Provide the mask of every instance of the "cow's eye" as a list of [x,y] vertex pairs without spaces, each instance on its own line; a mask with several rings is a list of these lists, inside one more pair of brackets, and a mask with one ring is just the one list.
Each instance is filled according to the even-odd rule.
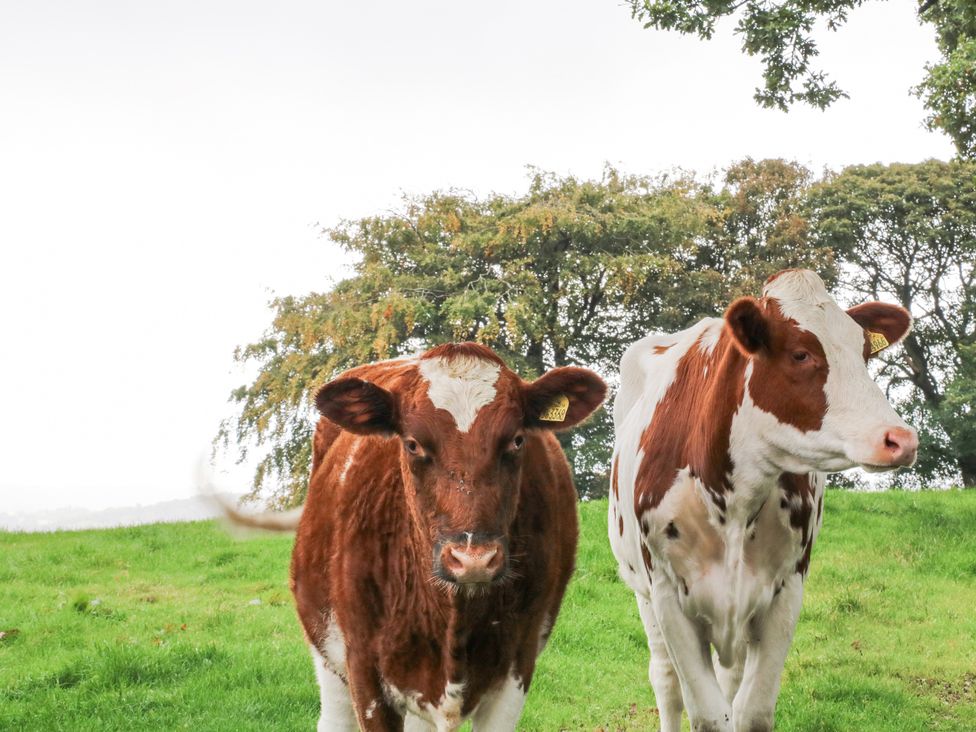
[[408,452],[412,455],[418,456],[422,454],[422,450],[419,444],[416,440],[407,438],[404,442],[405,447]]
[[523,447],[525,440],[523,435],[520,434],[515,436],[512,440],[510,444],[510,451],[519,451]]
[[809,358],[810,354],[805,351],[797,351],[792,354],[792,357],[795,362],[801,363],[806,362]]

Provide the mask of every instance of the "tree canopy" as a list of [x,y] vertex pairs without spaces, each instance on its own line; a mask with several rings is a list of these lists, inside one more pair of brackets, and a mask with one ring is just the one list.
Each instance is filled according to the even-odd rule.
[[[264,449],[255,475],[254,495],[269,488],[273,503],[283,506],[301,502],[307,482],[312,428],[310,398],[315,389],[351,365],[406,354],[448,341],[471,340],[491,346],[523,377],[532,378],[557,365],[584,365],[613,380],[623,348],[652,330],[677,330],[707,315],[719,314],[735,294],[757,291],[768,275],[786,266],[810,266],[833,278],[833,252],[809,243],[806,225],[796,214],[808,172],[791,162],[746,160],[730,168],[720,190],[684,174],[656,177],[625,176],[609,167],[599,182],[535,172],[525,195],[478,197],[452,191],[405,199],[402,212],[345,222],[326,233],[332,240],[358,256],[354,274],[327,292],[275,299],[273,324],[263,338],[236,351],[236,360],[257,365],[256,379],[232,392],[240,413],[223,424],[217,442],[236,442],[245,457],[250,444]],[[604,494],[612,434],[608,413],[602,409],[589,423],[563,439],[581,494]]]
[[901,348],[882,353],[881,378],[908,418],[921,432],[920,462],[914,473],[920,482],[947,479],[959,472],[965,485],[976,486],[976,384],[973,379],[976,362],[976,222],[976,163],[929,161],[924,163],[852,166],[812,187],[808,195],[808,217],[820,245],[833,249],[844,262],[841,292],[854,300],[878,299],[898,302],[913,313],[914,323]]
[[[468,193],[443,192],[405,199],[399,212],[344,222],[325,233],[357,257],[353,275],[328,291],[273,300],[274,320],[262,338],[237,350],[236,360],[256,367],[256,377],[231,393],[238,413],[224,422],[215,442],[238,447],[242,458],[254,447],[260,449],[252,496],[269,496],[278,507],[302,502],[307,484],[313,424],[311,397],[318,387],[352,365],[413,353],[447,341],[472,340],[490,346],[528,380],[555,366],[582,365],[596,370],[614,385],[622,350],[651,331],[677,331],[706,316],[719,315],[735,296],[758,293],[767,277],[785,267],[809,267],[819,272],[844,305],[875,299],[900,302],[915,315],[914,328],[901,347],[882,353],[877,375],[898,409],[919,429],[923,441],[918,467],[897,477],[898,484],[976,483],[976,163],[929,161],[917,164],[854,166],[816,181],[806,168],[783,160],[744,160],[730,166],[716,182],[684,173],[659,177],[628,176],[608,167],[600,181],[585,181],[535,171],[524,195],[478,198]],[[561,438],[582,496],[606,494],[612,423],[605,408],[581,428]]]
[[[819,52],[814,36],[818,22],[833,32],[845,23],[850,11],[864,4],[862,0],[628,0],[633,17],[642,22],[645,28],[672,30],[709,39],[715,34],[717,22],[725,18],[736,18],[735,32],[742,37],[742,50],[750,56],[759,56],[763,65],[763,83],[753,95],[760,105],[785,110],[798,101],[822,109],[848,95],[814,63]],[[924,80],[913,90],[922,98],[929,113],[926,122],[930,128],[944,131],[952,140],[961,158],[976,158],[976,5],[970,0],[920,0],[917,11],[919,22],[933,26],[941,59],[925,68]]]

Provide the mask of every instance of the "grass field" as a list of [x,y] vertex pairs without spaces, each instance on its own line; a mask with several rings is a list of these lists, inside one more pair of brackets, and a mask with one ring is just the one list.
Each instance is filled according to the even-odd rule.
[[[317,689],[286,584],[291,537],[278,535],[236,540],[210,522],[48,534],[0,534],[0,726],[0,730],[311,730],[317,717]],[[787,664],[777,714],[777,730],[976,731],[976,491],[942,493],[828,494],[824,530],[815,550],[803,613]],[[606,502],[581,504],[582,534],[578,568],[551,641],[541,658],[520,730],[644,730],[656,728],[653,697],[646,682],[647,650],[631,593],[618,581],[605,535]]]

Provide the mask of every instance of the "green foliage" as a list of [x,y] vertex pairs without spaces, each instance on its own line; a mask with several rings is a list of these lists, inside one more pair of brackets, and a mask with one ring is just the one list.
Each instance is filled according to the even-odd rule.
[[[863,4],[863,0],[661,0],[628,0],[633,17],[642,22],[645,28],[672,30],[710,40],[718,21],[727,17],[737,17],[735,32],[742,37],[742,50],[751,56],[759,56],[763,65],[763,86],[756,89],[754,97],[760,105],[785,110],[798,101],[822,110],[847,94],[812,64],[819,52],[812,33],[819,22],[833,32],[846,22],[849,11]],[[927,77],[914,89],[929,111],[928,127],[948,133],[961,157],[976,157],[976,7],[971,0],[921,0],[917,14],[920,22],[933,24],[942,58],[940,62],[926,67]]]
[[951,379],[946,384],[942,401],[937,410],[938,419],[953,446],[961,455],[976,456],[976,395],[976,344],[970,343],[959,347],[959,364]]
[[[354,276],[337,284],[330,292],[275,299],[273,325],[261,340],[238,350],[237,361],[258,366],[256,379],[231,394],[241,412],[223,425],[217,443],[240,445],[244,457],[251,443],[270,448],[259,464],[252,496],[271,486],[274,505],[295,505],[303,499],[310,461],[310,396],[315,389],[351,365],[402,355],[448,341],[470,340],[490,345],[524,378],[535,378],[551,367],[587,365],[612,381],[625,346],[654,330],[676,331],[707,315],[716,315],[739,292],[757,292],[766,276],[785,266],[809,266],[833,277],[831,251],[809,245],[807,229],[796,213],[809,172],[791,162],[746,160],[730,169],[721,191],[687,176],[650,178],[624,175],[608,167],[601,181],[580,181],[535,171],[527,193],[521,197],[492,196],[484,200],[453,192],[406,199],[403,212],[346,222],[328,232],[331,239],[358,256]],[[562,439],[583,496],[605,495],[612,434],[609,413],[601,409],[588,424]]]
[[901,347],[882,352],[880,375],[907,418],[921,430],[922,446],[914,480],[922,485],[951,473],[961,476],[965,485],[976,485],[976,450],[972,414],[974,381],[972,350],[976,331],[976,163],[929,161],[917,164],[853,166],[813,187],[809,196],[810,225],[820,245],[834,249],[845,265],[841,288],[857,300],[898,301],[915,315],[913,328]]
[[628,0],[633,16],[644,23],[644,27],[678,31],[708,39],[714,34],[717,21],[735,15],[738,19],[735,30],[742,38],[742,48],[749,56],[759,56],[764,66],[762,87],[756,89],[754,97],[763,107],[775,107],[785,111],[795,102],[803,102],[820,109],[824,109],[846,94],[822,72],[813,67],[812,62],[819,53],[812,34],[816,22],[822,18],[830,30],[835,30],[846,21],[848,11],[862,4],[865,0],[784,0],[773,3],[763,0]]
[[944,428],[938,409],[934,409],[927,403],[919,390],[914,389],[906,392],[902,390],[896,401],[896,408],[901,416],[918,431],[919,445],[917,463],[910,469],[902,469],[895,475],[887,476],[881,483],[915,490],[930,481],[935,485],[967,485],[961,480],[959,463],[952,444]]
[[808,267],[817,270],[829,287],[834,284],[837,275],[835,257],[831,246],[813,240],[805,215],[805,197],[812,179],[811,172],[799,164],[778,159],[754,160],[747,158],[727,168],[724,178],[724,187],[716,196],[719,215],[712,219],[714,225],[704,249],[708,256],[702,258],[701,264],[723,280],[728,298],[723,305],[733,297],[756,294],[768,277],[785,268]]
[[931,113],[925,121],[929,128],[942,130],[951,138],[960,156],[969,159],[976,158],[976,5],[970,0],[924,0],[918,13],[923,20],[934,24],[939,48],[943,56],[939,63],[926,66],[927,77],[914,90]]
[[[0,632],[9,633],[0,643],[0,729],[97,731],[142,729],[253,730],[312,728],[318,715],[318,693],[310,660],[288,591],[288,559],[292,537],[261,535],[237,542],[210,521],[94,531],[27,534],[0,533]],[[976,729],[976,615],[976,546],[971,538],[976,519],[976,492],[856,494],[832,491],[826,497],[824,529],[815,547],[800,622],[786,664],[775,729],[790,732],[857,730],[865,732],[961,731]],[[647,677],[648,650],[632,593],[618,579],[606,536],[606,500],[580,503],[581,533],[577,566],[551,639],[540,659],[519,730],[654,730],[657,720]],[[122,617],[113,621],[72,607],[75,599],[99,599]]]
[[[237,350],[237,361],[257,367],[254,381],[232,392],[240,413],[223,424],[217,443],[239,446],[243,458],[254,444],[265,451],[257,469],[252,496],[267,495],[280,507],[301,503],[307,482],[313,421],[309,398],[316,388],[349,366],[413,352],[447,341],[476,340],[492,347],[527,379],[555,366],[574,364],[592,367],[613,383],[622,349],[650,331],[676,331],[704,316],[717,315],[735,296],[757,293],[766,277],[785,267],[815,268],[849,302],[877,299],[900,302],[915,314],[915,326],[903,345],[882,354],[878,375],[905,418],[921,431],[920,461],[912,473],[897,480],[915,486],[956,481],[976,485],[976,431],[973,427],[973,344],[976,339],[976,163],[959,162],[855,166],[815,183],[807,168],[783,160],[744,160],[730,166],[717,186],[688,175],[656,178],[625,176],[609,168],[601,181],[581,181],[535,172],[524,196],[477,199],[468,194],[438,193],[405,201],[402,213],[345,222],[328,233],[333,240],[358,256],[354,275],[327,292],[275,299],[272,326],[261,340]],[[605,495],[612,434],[609,412],[603,408],[585,425],[562,438],[582,496]]]

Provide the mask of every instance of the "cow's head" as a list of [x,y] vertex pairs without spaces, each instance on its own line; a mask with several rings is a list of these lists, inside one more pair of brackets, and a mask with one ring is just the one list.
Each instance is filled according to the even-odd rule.
[[751,359],[747,371],[748,388],[742,409],[751,411],[750,426],[764,442],[769,464],[791,472],[836,471],[858,466],[874,471],[888,470],[913,464],[917,449],[917,433],[897,415],[868,371],[867,362],[874,352],[902,340],[911,326],[911,315],[901,306],[870,302],[843,311],[827,292],[821,279],[812,271],[787,270],[767,280],[761,299],[741,298],[731,304],[724,318],[739,348]]
[[474,343],[440,345],[415,360],[416,373],[396,392],[357,378],[340,378],[322,387],[315,400],[321,414],[353,433],[396,436],[401,444],[401,468],[408,506],[416,526],[431,544],[435,577],[450,586],[484,587],[505,577],[509,568],[508,533],[516,514],[524,460],[546,460],[545,452],[552,448],[541,440],[542,431],[568,429],[587,417],[603,400],[607,386],[590,370],[570,367],[553,369],[529,384],[517,376],[490,350]]

